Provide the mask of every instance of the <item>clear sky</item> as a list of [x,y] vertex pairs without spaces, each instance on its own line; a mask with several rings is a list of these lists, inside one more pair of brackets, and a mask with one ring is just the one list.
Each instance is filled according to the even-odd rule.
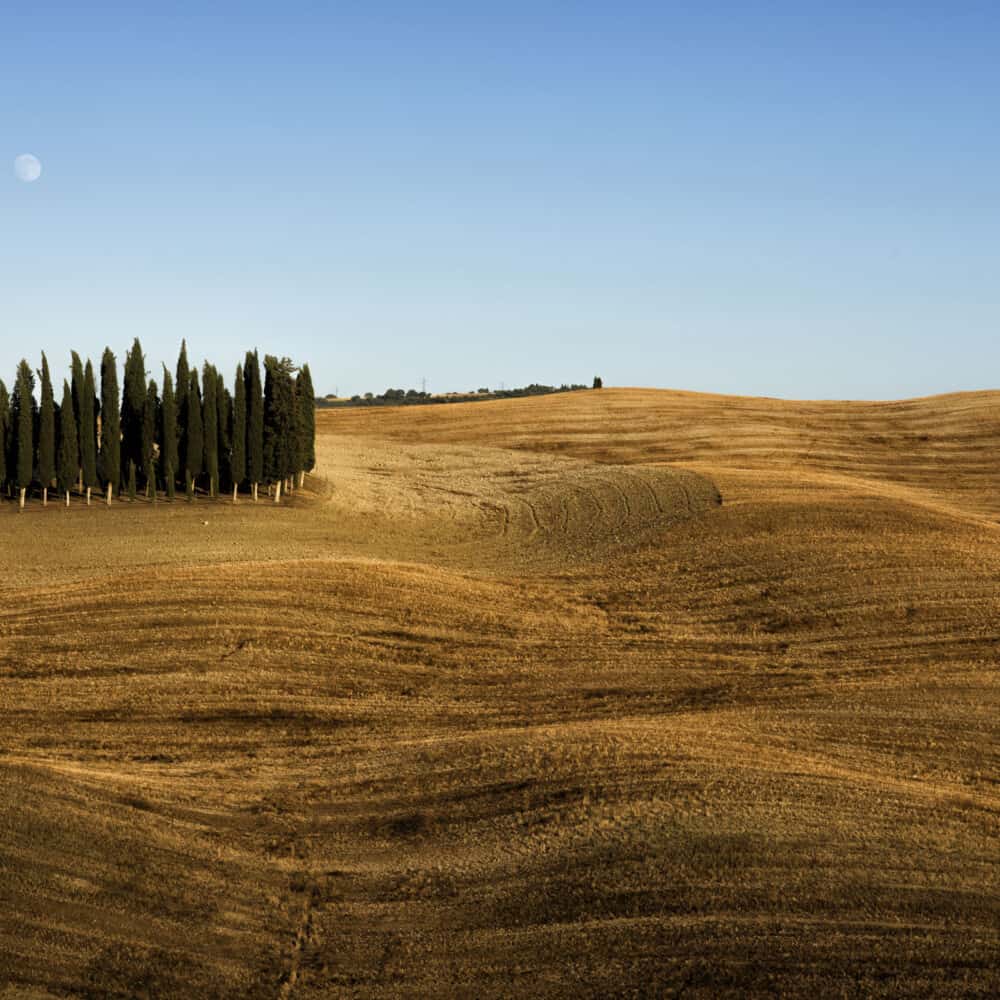
[[[18,358],[45,348],[59,369],[73,346],[97,358],[107,343],[121,356],[138,334],[151,361],[173,364],[182,335],[194,357],[233,367],[247,345],[311,362],[317,391],[349,393],[421,385],[437,391],[542,382],[585,381],[797,397],[888,398],[1000,384],[1000,6],[991,2],[628,2],[279,2],[49,3],[4,4],[0,27],[0,373],[8,383]],[[44,171],[33,184],[15,178],[15,156],[35,153]]]

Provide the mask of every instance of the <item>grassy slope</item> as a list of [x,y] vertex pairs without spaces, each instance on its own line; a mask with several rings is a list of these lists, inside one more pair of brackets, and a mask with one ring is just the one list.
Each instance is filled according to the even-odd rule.
[[321,479],[289,509],[213,506],[1,513],[3,590],[0,614],[0,911],[0,996],[88,995],[233,996],[600,994],[986,996],[996,993],[1000,879],[997,719],[1000,648],[1000,404],[986,392],[895,403],[797,403],[638,390],[603,390],[534,400],[319,414]]

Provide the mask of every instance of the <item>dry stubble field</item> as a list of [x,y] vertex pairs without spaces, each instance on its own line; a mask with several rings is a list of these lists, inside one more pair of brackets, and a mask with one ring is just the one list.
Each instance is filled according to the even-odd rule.
[[537,399],[408,409],[321,412],[318,473],[291,505],[164,504],[0,512],[0,997],[383,997],[636,996],[989,997],[1000,991],[1000,697],[1000,396],[983,392],[894,403],[797,403],[640,390],[602,390]]

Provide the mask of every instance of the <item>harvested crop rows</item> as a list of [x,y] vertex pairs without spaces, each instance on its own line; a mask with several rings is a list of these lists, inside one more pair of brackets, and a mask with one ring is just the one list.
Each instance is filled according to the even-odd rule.
[[798,403],[639,390],[603,390],[504,402],[318,413],[318,471],[288,505],[206,502],[0,512],[0,713],[0,997],[651,996],[994,996],[1000,987],[1000,740],[1000,397],[986,392],[895,403]]

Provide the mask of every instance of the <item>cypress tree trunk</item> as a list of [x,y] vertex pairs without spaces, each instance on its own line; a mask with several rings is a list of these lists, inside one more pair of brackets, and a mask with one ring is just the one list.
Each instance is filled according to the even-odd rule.
[[110,481],[107,484],[106,504],[110,507],[112,505],[113,493],[113,487]]
[[23,487],[20,489],[19,504],[19,511],[23,512],[25,508],[26,498],[27,489]]
[[238,500],[238,486],[234,484],[233,489],[233,505],[237,504]]
[[68,489],[65,493],[65,504],[68,509],[70,506],[70,492]]
[[91,506],[91,500],[92,488],[88,486],[86,490],[86,503],[88,507]]
[[128,493],[130,501],[134,502],[136,498],[136,466],[135,462],[130,460],[129,465]]
[[43,497],[43,507],[47,507],[48,499],[48,487],[43,485],[42,493]]
[[168,464],[165,469],[166,481],[166,490],[167,498],[172,501],[175,497],[174,471],[172,465]]
[[281,480],[279,480],[275,485],[274,501],[276,504],[280,503],[281,495],[281,489],[282,485]]

